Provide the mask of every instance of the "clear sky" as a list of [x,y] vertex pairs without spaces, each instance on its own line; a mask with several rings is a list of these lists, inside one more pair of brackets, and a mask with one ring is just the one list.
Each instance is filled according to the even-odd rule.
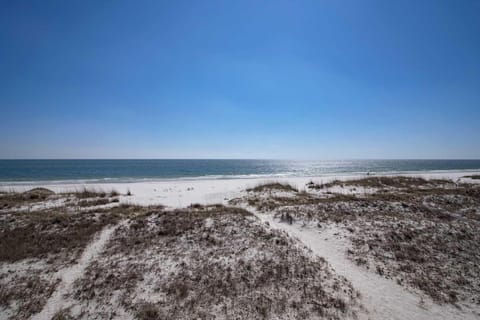
[[232,1],[5,1],[0,5],[0,158],[316,158],[480,158],[480,1],[383,1]]

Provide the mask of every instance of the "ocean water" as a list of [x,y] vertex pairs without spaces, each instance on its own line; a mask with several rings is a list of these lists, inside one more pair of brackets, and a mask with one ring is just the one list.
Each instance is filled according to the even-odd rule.
[[394,173],[463,170],[467,171],[480,170],[480,160],[363,160],[295,161],[273,160],[146,160],[0,160],[0,183],[16,182],[49,181],[62,182],[79,181],[90,182],[111,182],[183,178],[188,179],[217,178],[275,177],[296,176],[317,176],[339,174],[386,173]]

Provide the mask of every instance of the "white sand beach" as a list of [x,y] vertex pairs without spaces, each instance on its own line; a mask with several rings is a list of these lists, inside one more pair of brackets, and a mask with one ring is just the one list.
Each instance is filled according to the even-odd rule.
[[[280,211],[258,210],[250,205],[248,199],[253,194],[246,190],[273,181],[291,185],[296,190],[294,195],[287,191],[267,191],[256,194],[254,200],[263,199],[267,201],[274,197],[295,197],[302,192],[311,193],[317,192],[307,188],[307,183],[324,184],[337,180],[346,181],[368,177],[381,177],[381,175],[333,175],[317,177],[297,177],[270,179],[261,178],[243,179],[190,179],[134,182],[128,183],[98,183],[90,184],[78,183],[14,184],[1,186],[0,191],[22,192],[39,187],[45,187],[57,193],[79,192],[85,189],[108,192],[114,190],[119,193],[116,197],[118,201],[90,208],[90,210],[111,208],[120,204],[147,206],[162,205],[171,210],[197,205],[221,204],[246,209],[256,216],[265,230],[280,231],[306,248],[317,258],[323,259],[336,274],[345,278],[359,293],[360,309],[351,314],[346,312],[340,319],[420,319],[424,320],[443,319],[478,319],[480,315],[480,307],[476,304],[463,301],[456,304],[439,303],[423,292],[401,284],[393,278],[355,263],[347,254],[352,246],[348,230],[352,227],[347,224],[328,223],[319,228],[316,221],[299,219],[292,223],[286,223],[279,218]],[[38,313],[34,314],[33,319],[48,319],[62,311],[61,304],[69,305],[76,314],[96,314],[96,309],[91,307],[81,307],[71,296],[64,298],[74,290],[74,281],[87,276],[87,266],[93,264],[112,235],[114,227],[106,227],[84,250],[77,263],[60,269],[48,276],[60,279],[60,283]],[[446,179],[459,184],[480,182],[466,177],[478,172],[455,171],[457,172],[435,172],[408,174],[401,175],[407,177],[431,179]],[[375,190],[368,187],[345,188],[341,186],[331,186],[319,192],[325,195],[367,195]],[[66,202],[61,199],[56,199],[37,205],[18,209],[27,212],[65,206]],[[121,308],[118,303],[116,319],[129,319],[134,318],[130,312]],[[0,319],[8,319],[11,314],[4,310],[0,315]],[[101,305],[102,310],[108,314],[113,312],[111,308]],[[120,222],[126,229],[131,227],[127,219]],[[211,229],[213,220],[208,220],[207,227]],[[141,261],[148,261],[148,256],[141,256]],[[155,277],[147,272],[144,277]],[[352,311],[356,308],[352,299]],[[14,264],[9,268],[17,268]]]
[[[363,177],[380,176],[395,176],[399,174],[350,175],[334,175],[303,177],[263,178],[210,179],[206,178],[196,179],[177,179],[120,183],[95,183],[73,182],[60,183],[50,182],[20,183],[4,184],[0,186],[0,191],[9,191],[22,192],[37,187],[44,187],[56,192],[76,192],[85,188],[108,192],[114,189],[120,193],[120,202],[142,205],[162,205],[173,208],[185,207],[195,203],[202,204],[227,204],[229,200],[241,196],[247,189],[263,183],[276,181],[290,184],[300,189],[304,189],[306,184],[311,181],[318,183],[327,183],[334,180],[341,180],[358,179]],[[400,176],[419,177],[430,179],[448,179],[457,181],[458,179],[475,183],[477,181],[462,177],[478,174],[478,171],[446,171],[444,172],[407,173]],[[123,196],[129,191],[131,192],[131,196]]]

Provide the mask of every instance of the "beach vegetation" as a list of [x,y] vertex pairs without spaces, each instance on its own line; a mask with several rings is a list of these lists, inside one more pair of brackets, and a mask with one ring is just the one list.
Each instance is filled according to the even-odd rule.
[[480,175],[471,175],[467,176],[464,176],[464,178],[468,178],[476,180],[479,180],[480,179]]
[[13,191],[0,194],[0,209],[8,209],[40,202],[49,199],[56,193],[46,188],[34,188],[24,192],[17,192]]
[[[81,304],[91,303],[104,304],[109,303],[112,292],[119,292],[119,302],[123,308],[130,310],[140,319],[183,319],[212,318],[220,300],[221,311],[226,318],[245,319],[281,318],[288,313],[291,317],[309,319],[326,318],[333,319],[354,318],[359,306],[358,294],[346,280],[334,274],[323,259],[310,255],[292,239],[278,231],[265,229],[250,212],[240,208],[226,207],[219,205],[197,205],[188,208],[172,210],[151,210],[149,214],[132,217],[130,222],[117,229],[105,251],[87,269],[83,277],[75,283],[73,297]],[[136,297],[139,287],[146,291],[146,299],[140,302]],[[165,297],[161,300],[149,299],[149,293]],[[143,279],[152,279],[147,286]]]
[[[288,223],[297,222],[323,226],[332,223],[343,226],[352,244],[348,250],[348,257],[356,264],[375,271],[378,275],[391,279],[395,279],[399,284],[422,291],[438,303],[456,303],[460,301],[480,302],[480,280],[472,275],[480,274],[480,259],[478,253],[478,244],[480,240],[480,231],[479,226],[480,186],[472,183],[459,183],[451,180],[402,177],[371,177],[363,179],[344,181],[334,181],[328,184],[319,185],[318,189],[301,197],[272,196],[264,197],[248,193],[244,198],[244,202],[264,213],[272,214],[282,222]],[[334,186],[359,186],[372,188],[371,192],[362,192],[360,188],[354,190],[350,188],[335,192],[330,188]]]
[[331,182],[318,184],[311,181],[306,185],[308,189],[328,189],[336,186],[343,187],[353,187],[376,188],[404,188],[421,187],[435,185],[452,184],[453,181],[441,179],[427,179],[419,177],[395,176],[381,176],[377,177],[368,177],[359,179],[345,180],[334,180]]
[[252,188],[248,188],[246,192],[255,192],[274,191],[295,192],[299,192],[297,188],[288,183],[278,182],[270,182],[266,183],[260,184]]
[[113,189],[111,191],[107,192],[101,189],[99,189],[83,187],[81,190],[77,190],[74,194],[76,197],[81,199],[88,198],[99,198],[112,197],[116,197],[120,195],[120,194],[117,190]]

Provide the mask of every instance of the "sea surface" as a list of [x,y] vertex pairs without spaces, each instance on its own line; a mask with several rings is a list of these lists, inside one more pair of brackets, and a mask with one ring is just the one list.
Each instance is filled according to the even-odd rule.
[[143,160],[0,160],[0,183],[23,182],[70,182],[74,181],[91,182],[124,182],[144,180],[179,179],[197,179],[214,178],[218,179],[235,178],[263,177],[315,176],[342,174],[387,173],[395,173],[451,171],[471,171],[480,170],[480,160],[339,160],[305,161],[266,160],[150,160]]

